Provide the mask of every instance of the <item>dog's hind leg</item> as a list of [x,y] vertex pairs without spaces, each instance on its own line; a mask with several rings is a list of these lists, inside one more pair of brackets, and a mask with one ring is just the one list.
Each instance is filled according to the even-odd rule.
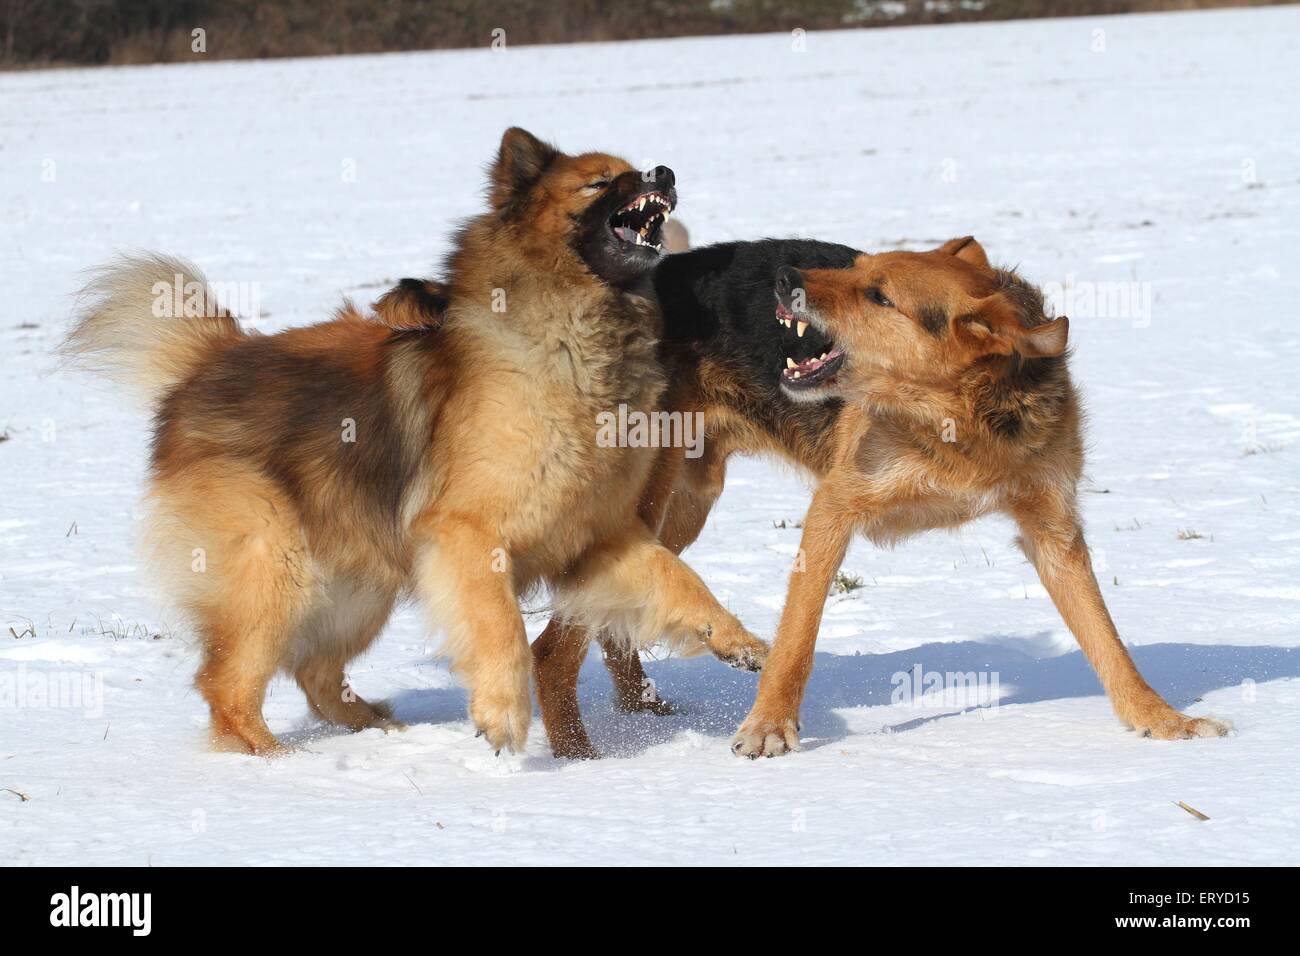
[[[702,458],[686,459],[678,448],[663,448],[639,505],[639,515],[648,528],[655,529],[667,549],[677,555],[698,537],[725,481],[726,452],[712,445]],[[584,729],[576,693],[578,673],[592,637],[580,624],[566,625],[553,620],[533,645],[534,673],[543,721],[556,756],[588,759],[599,756]],[[644,670],[637,649],[626,640],[603,630],[596,638],[602,648],[602,659],[613,681],[615,708],[623,712],[647,712],[659,715],[672,715],[676,708],[660,697]]]
[[283,749],[267,727],[262,714],[267,685],[284,663],[298,625],[306,611],[312,586],[301,544],[289,545],[265,533],[242,541],[238,550],[221,556],[221,567],[208,570],[223,577],[226,592],[223,602],[204,613],[205,658],[195,682],[212,709],[214,747],[221,749],[243,749],[259,755],[276,754]]
[[347,683],[344,672],[347,662],[366,650],[381,631],[391,612],[395,596],[392,592],[369,594],[359,588],[335,583],[302,625],[302,640],[298,642],[300,662],[294,668],[294,676],[305,694],[313,712],[323,719],[358,731],[368,728],[390,730],[403,729],[403,724],[393,719],[387,705],[370,703],[358,696]]
[[590,636],[586,628],[577,624],[566,624],[553,619],[532,646],[534,675],[541,716],[555,757],[574,759],[596,759],[599,755],[584,729],[576,691],[579,670],[587,652]]
[[265,756],[277,754],[285,750],[266,725],[262,712],[267,686],[279,667],[279,660],[274,652],[276,635],[271,627],[240,628],[239,623],[222,619],[202,628],[207,646],[203,663],[196,678],[196,685],[209,704],[212,716],[211,737],[214,749],[240,751]]
[[636,648],[630,646],[628,642],[603,631],[598,639],[602,650],[603,662],[611,677],[614,687],[614,707],[623,713],[646,712],[661,716],[673,715],[677,711],[669,702],[659,697],[654,683],[646,674]]
[[1220,736],[1229,732],[1230,726],[1210,718],[1190,718],[1174,709],[1145,681],[1119,637],[1096,580],[1074,502],[1065,500],[1060,493],[1046,492],[1019,500],[1010,508],[1022,531],[1021,545],[1038,572],[1044,586],[1096,672],[1119,718],[1140,734],[1162,739]]
[[189,611],[203,642],[203,659],[195,684],[211,707],[213,744],[218,747],[268,755],[282,749],[263,719],[262,708],[268,683],[287,660],[299,626],[314,599],[317,578],[292,503],[264,478],[237,461],[211,460],[154,479],[150,499],[154,506],[146,536],[152,547],[154,563],[175,599]]
[[236,550],[225,552],[207,573],[221,576],[224,593],[220,602],[197,613],[204,642],[204,659],[195,683],[211,707],[213,742],[218,749],[237,749],[261,755],[277,753],[282,749],[263,719],[262,712],[267,685],[283,664],[293,636],[309,602],[310,580],[302,561],[302,551],[285,552],[282,542],[263,535],[244,539]]

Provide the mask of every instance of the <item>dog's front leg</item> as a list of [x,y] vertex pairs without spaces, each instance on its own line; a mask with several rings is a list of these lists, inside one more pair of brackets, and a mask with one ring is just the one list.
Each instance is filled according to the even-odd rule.
[[1163,739],[1220,736],[1229,732],[1227,724],[1208,718],[1190,718],[1173,709],[1142,677],[1118,634],[1098,586],[1073,501],[1050,491],[1020,499],[1010,510],[1022,532],[1021,545],[1061,615],[1099,677],[1118,717],[1142,735]]
[[827,595],[832,581],[843,560],[853,533],[853,522],[845,516],[852,513],[841,505],[831,483],[825,481],[815,495],[805,520],[800,550],[790,577],[787,599],[776,638],[762,675],[755,704],[733,740],[731,749],[738,755],[755,758],[761,755],[774,756],[799,748],[799,710],[804,689],[812,669],[815,644]]
[[767,655],[767,645],[748,632],[734,615],[721,606],[698,576],[670,550],[655,540],[639,520],[624,532],[590,549],[569,573],[560,598],[570,608],[570,617],[624,625],[640,643],[666,636],[690,644],[697,641],[717,657],[734,667],[758,671]]
[[505,747],[519,753],[525,746],[532,710],[529,688],[530,656],[525,629],[514,588],[510,557],[496,537],[472,519],[453,517],[440,520],[430,528],[418,561],[416,586],[434,618],[434,624],[446,633],[445,651],[470,691],[469,713],[474,723],[495,750]]

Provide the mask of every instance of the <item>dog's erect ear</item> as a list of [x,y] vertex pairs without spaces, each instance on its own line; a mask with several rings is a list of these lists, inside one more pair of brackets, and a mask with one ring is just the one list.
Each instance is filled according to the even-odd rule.
[[938,251],[948,254],[981,268],[990,269],[990,263],[986,254],[981,245],[971,236],[950,239]]
[[1069,321],[1067,317],[1061,316],[1047,323],[1024,330],[1020,334],[1017,350],[1027,358],[1053,357],[1062,355],[1067,347]]
[[984,301],[977,310],[957,316],[951,322],[954,337],[970,346],[979,355],[1009,355],[1015,352],[1026,358],[1056,357],[1064,353],[1068,339],[1068,318],[1060,317],[1041,325],[1025,328],[1020,324],[1015,308],[1000,295],[995,294]]
[[970,347],[977,356],[996,354],[1008,355],[1015,350],[1012,341],[1012,337],[1003,333],[1000,323],[986,310],[957,315],[950,321],[953,338]]
[[490,172],[491,190],[490,197],[493,207],[499,211],[504,211],[525,194],[560,152],[522,128],[512,127],[504,133],[497,158]]

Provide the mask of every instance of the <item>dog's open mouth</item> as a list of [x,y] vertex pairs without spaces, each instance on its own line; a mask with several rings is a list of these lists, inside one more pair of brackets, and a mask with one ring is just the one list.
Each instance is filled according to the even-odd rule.
[[830,384],[845,362],[845,354],[818,327],[799,317],[778,299],[776,306],[777,321],[785,328],[794,332],[794,336],[787,336],[788,341],[783,341],[785,365],[781,372],[781,385],[792,391],[804,391]]
[[818,356],[808,358],[798,363],[791,357],[786,357],[787,366],[782,372],[782,383],[792,389],[805,389],[828,383],[836,374],[844,363],[844,353],[833,346],[830,351],[822,353]]
[[636,197],[610,217],[609,226],[616,237],[624,244],[635,247],[644,247],[660,253],[662,245],[662,227],[673,207],[669,199],[659,192],[647,192]]

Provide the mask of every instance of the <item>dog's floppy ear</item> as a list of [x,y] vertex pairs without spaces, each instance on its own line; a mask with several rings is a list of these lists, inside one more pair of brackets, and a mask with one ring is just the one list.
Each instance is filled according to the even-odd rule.
[[559,151],[522,128],[512,127],[504,133],[497,158],[490,171],[490,200],[494,208],[503,212],[524,195],[539,178],[554,159],[559,155]]
[[938,251],[948,254],[981,268],[990,269],[990,262],[982,246],[971,235],[950,240],[941,246]]
[[964,342],[980,355],[1008,355],[1016,352],[1025,358],[1055,357],[1064,353],[1068,340],[1068,318],[1060,317],[1043,324],[1027,328],[1020,324],[1015,307],[1001,295],[996,293],[982,300],[977,309],[954,317],[951,323],[954,337]]

